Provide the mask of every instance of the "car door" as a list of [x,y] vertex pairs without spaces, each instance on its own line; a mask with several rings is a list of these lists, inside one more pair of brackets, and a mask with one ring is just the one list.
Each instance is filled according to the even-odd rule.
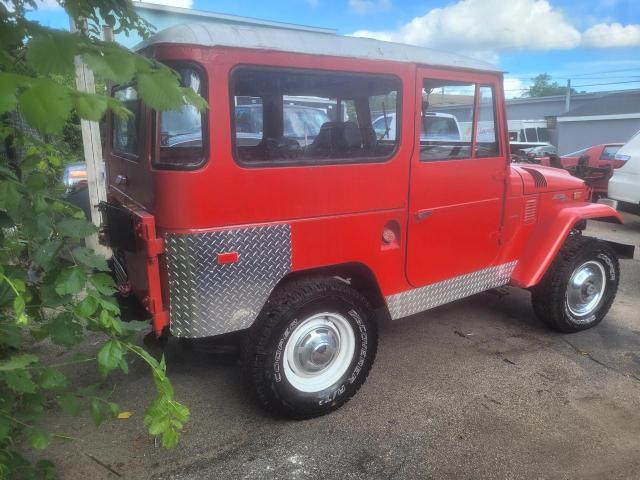
[[[418,69],[416,119],[422,127],[427,114],[440,120],[434,127],[434,121],[428,122],[432,131],[416,128],[416,146],[412,160],[410,180],[408,236],[406,266],[407,278],[412,285],[419,287],[484,269],[492,265],[498,252],[506,174],[508,165],[503,136],[503,104],[496,100],[503,97],[498,77],[482,74],[443,72],[425,68]],[[456,121],[460,133],[456,137],[450,125]]]
[[107,180],[111,193],[119,197],[120,202],[128,203],[132,202],[150,210],[153,205],[153,181],[150,169],[147,137],[149,112],[140,100],[135,84],[113,87],[112,95],[130,111],[131,115],[123,117],[110,113],[108,119],[110,126],[109,142],[106,146],[107,162]]

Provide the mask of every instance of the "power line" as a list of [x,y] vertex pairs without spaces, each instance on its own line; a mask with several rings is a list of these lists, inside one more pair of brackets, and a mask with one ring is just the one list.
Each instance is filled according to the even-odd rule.
[[[572,85],[571,88],[578,88],[594,86],[599,86],[614,85],[634,83],[640,83],[640,80],[633,80],[631,81],[624,81],[614,82],[600,83],[588,84],[576,85]],[[503,91],[508,92],[527,91],[531,87],[522,87],[524,88],[512,89],[506,89]]]

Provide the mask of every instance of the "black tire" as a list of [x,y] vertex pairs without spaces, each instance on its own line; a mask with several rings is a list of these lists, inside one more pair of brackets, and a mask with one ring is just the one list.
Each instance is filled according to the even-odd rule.
[[[249,330],[243,349],[243,362],[252,392],[260,404],[270,412],[290,418],[305,419],[324,415],[341,407],[354,395],[365,382],[376,355],[378,338],[373,311],[364,297],[344,282],[331,278],[320,277],[294,281],[279,289],[273,294],[257,320]],[[353,353],[343,374],[333,383],[320,391],[301,391],[290,382],[285,369],[287,342],[293,340],[298,327],[302,328],[304,321],[322,313],[331,313],[342,317],[343,328],[351,328],[353,333],[352,341]]]
[[[552,329],[566,333],[581,331],[595,326],[605,317],[612,305],[617,293],[620,275],[619,262],[615,253],[608,244],[597,239],[576,234],[569,236],[549,269],[540,284],[535,287],[532,292],[532,304],[537,317]],[[604,291],[597,305],[582,315],[577,314],[569,307],[568,292],[570,281],[575,272],[589,262],[594,262],[601,266],[605,272],[604,281]]]

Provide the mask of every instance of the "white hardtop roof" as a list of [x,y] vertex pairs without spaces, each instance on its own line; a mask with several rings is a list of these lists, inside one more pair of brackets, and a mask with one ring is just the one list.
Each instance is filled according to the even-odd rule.
[[135,47],[136,51],[152,45],[166,43],[186,44],[212,47],[217,46],[270,50],[317,55],[323,55],[414,63],[435,66],[469,69],[490,72],[502,72],[496,65],[453,53],[445,52],[414,46],[371,39],[346,36],[317,32],[302,31],[256,26],[243,26],[222,24],[190,23],[170,27],[155,34]]

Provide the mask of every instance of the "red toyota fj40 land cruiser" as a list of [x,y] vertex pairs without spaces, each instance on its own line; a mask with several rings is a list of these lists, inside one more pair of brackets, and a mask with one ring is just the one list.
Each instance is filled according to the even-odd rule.
[[[150,312],[155,335],[195,338],[245,330],[244,363],[255,395],[266,408],[297,419],[326,414],[344,404],[363,384],[374,360],[378,339],[375,310],[384,311],[393,321],[467,296],[508,284],[531,290],[535,313],[551,328],[572,333],[599,324],[613,303],[620,279],[616,250],[606,242],[580,235],[588,219],[622,222],[617,212],[606,205],[588,203],[586,184],[558,168],[510,165],[502,75],[493,65],[417,47],[328,34],[276,29],[193,24],[167,28],[142,44],[141,52],[175,68],[185,85],[197,90],[211,106],[203,115],[188,105],[180,111],[154,112],[140,102],[135,85],[115,86],[112,93],[135,114],[129,119],[110,117],[107,157],[109,204],[103,205],[110,244],[114,250],[114,272],[123,291],[132,291]],[[456,122],[472,126],[453,135],[447,127],[448,115],[438,115],[440,106],[456,103]],[[379,117],[393,119],[394,125],[381,130]]]

